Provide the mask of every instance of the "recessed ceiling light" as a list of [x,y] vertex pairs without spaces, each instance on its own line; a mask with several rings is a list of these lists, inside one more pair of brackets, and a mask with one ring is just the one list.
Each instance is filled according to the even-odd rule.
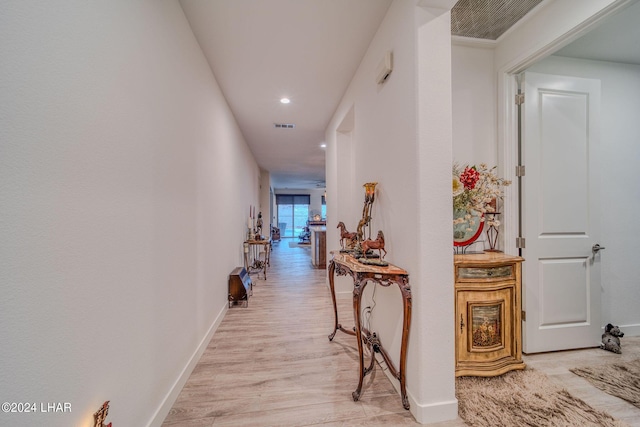
[[323,144],[320,144],[321,149],[322,148],[326,148],[327,145],[325,143],[321,143]]
[[286,104],[290,103],[290,99],[285,97],[283,98],[281,98],[280,101],[281,103]]

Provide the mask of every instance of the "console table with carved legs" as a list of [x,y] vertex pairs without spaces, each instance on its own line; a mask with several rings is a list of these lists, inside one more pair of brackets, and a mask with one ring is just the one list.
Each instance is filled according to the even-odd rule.
[[[411,293],[407,271],[393,265],[382,267],[362,264],[350,255],[343,253],[333,253],[333,258],[329,264],[328,274],[335,318],[335,324],[333,332],[329,336],[329,341],[333,339],[338,330],[357,337],[359,358],[359,381],[357,389],[352,393],[353,400],[358,401],[361,394],[364,377],[374,369],[374,353],[380,353],[391,373],[400,383],[402,403],[405,409],[409,409],[409,403],[406,392],[406,360],[411,314]],[[361,325],[361,299],[365,288],[369,282],[387,287],[395,283],[401,291],[403,302],[403,324],[399,370],[396,369],[375,332],[371,332]],[[353,303],[355,327],[351,330],[343,328],[338,319],[334,282],[335,274],[343,276],[350,275],[354,280]],[[371,360],[366,368],[364,364],[364,344],[368,347],[371,354]]]
[[[257,271],[258,275],[262,272],[266,281],[267,277],[267,269],[270,265],[271,239],[264,239],[260,240],[249,240],[245,241],[243,246],[244,258],[244,264],[246,271],[250,274]],[[260,259],[260,255],[263,250],[265,255],[264,261]]]

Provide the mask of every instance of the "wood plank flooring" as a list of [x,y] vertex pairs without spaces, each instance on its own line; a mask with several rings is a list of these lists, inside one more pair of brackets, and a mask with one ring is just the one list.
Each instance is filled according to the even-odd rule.
[[[287,239],[274,245],[266,282],[253,275],[254,291],[247,308],[235,306],[229,310],[162,426],[336,426],[417,424],[404,408],[396,391],[379,368],[367,377],[360,402],[354,402],[350,396],[357,386],[357,345],[354,337],[339,332],[331,343],[327,338],[333,327],[333,310],[329,290],[325,283],[326,270],[311,268],[309,247],[289,247]],[[340,317],[347,324],[353,318],[350,299],[340,302]]]
[[[274,244],[267,281],[252,275],[254,294],[247,307],[233,307],[228,312],[163,423],[164,427],[177,426],[385,426],[418,425],[409,412],[403,409],[399,395],[379,368],[366,378],[360,402],[353,402],[351,395],[357,385],[357,346],[354,337],[339,332],[331,343],[327,338],[333,327],[333,310],[329,290],[325,283],[326,270],[311,268],[309,247],[289,247],[287,239]],[[564,365],[562,352],[559,359],[543,355],[528,357],[524,361],[544,371],[548,371],[564,384],[568,366]],[[603,402],[600,391],[579,381],[577,387],[583,394],[596,393],[592,405],[611,407],[621,404],[618,398],[614,404]],[[340,319],[348,325],[353,317],[351,299],[339,300]],[[458,427],[466,425],[460,419],[430,425],[441,427]],[[638,415],[624,407],[618,414],[633,418]],[[602,356],[603,350],[588,350],[591,358]],[[640,416],[634,425],[640,427]]]

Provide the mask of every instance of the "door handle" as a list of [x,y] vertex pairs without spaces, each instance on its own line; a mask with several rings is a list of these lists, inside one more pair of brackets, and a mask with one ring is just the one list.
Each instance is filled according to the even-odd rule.
[[601,246],[597,243],[592,246],[592,250],[593,254],[596,254],[601,250],[607,249],[605,247]]

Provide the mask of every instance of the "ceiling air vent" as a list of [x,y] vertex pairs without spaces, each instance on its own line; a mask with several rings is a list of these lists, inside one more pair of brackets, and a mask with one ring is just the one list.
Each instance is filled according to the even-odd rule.
[[459,0],[451,10],[451,29],[452,35],[458,36],[492,40],[496,40],[530,11],[543,1],[541,0]]
[[274,127],[278,129],[293,129],[295,128],[295,124],[288,124],[274,123]]

